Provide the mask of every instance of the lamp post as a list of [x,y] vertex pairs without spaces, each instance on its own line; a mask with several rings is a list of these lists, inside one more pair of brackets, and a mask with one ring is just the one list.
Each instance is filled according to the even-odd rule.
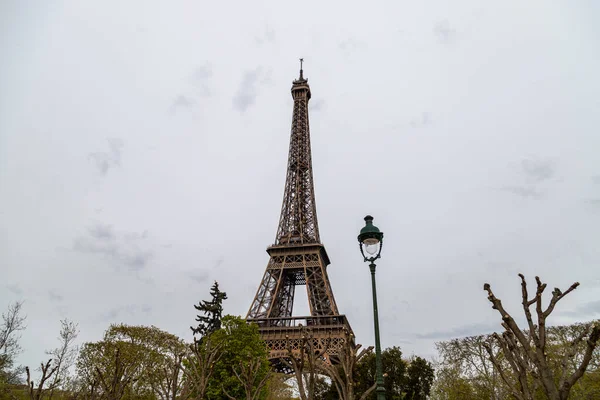
[[380,257],[382,247],[383,233],[372,223],[373,217],[368,215],[364,218],[366,226],[362,228],[358,237],[360,249],[365,262],[369,262],[369,265],[371,274],[373,302],[375,338],[376,358],[376,394],[377,400],[385,400],[385,391],[383,378],[381,352],[379,328],[379,323],[377,302],[376,283],[375,278],[376,264],[373,262]]

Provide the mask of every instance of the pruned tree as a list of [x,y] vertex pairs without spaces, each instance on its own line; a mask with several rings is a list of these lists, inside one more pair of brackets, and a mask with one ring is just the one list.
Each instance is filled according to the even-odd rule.
[[223,342],[214,341],[209,337],[205,337],[203,341],[195,338],[193,343],[189,347],[190,352],[184,361],[184,366],[183,370],[184,376],[184,384],[182,394],[182,398],[198,400],[204,400],[208,386],[214,372],[215,363],[221,358],[222,354]]
[[69,378],[69,370],[75,363],[78,352],[78,347],[74,344],[79,332],[77,324],[66,319],[60,321],[61,325],[61,329],[59,335],[60,346],[46,353],[53,357],[53,361],[56,371],[53,376],[52,382],[49,389],[48,398],[52,399],[56,389],[60,387],[64,388],[68,384]]
[[[320,361],[319,368],[330,377],[332,384],[335,388],[339,399],[344,400],[355,400],[358,395],[355,392],[356,385],[355,376],[357,364],[361,362],[364,358],[372,352],[373,346],[361,350],[362,345],[354,343],[354,335],[346,330],[344,343],[341,349],[337,355],[337,363],[335,364]],[[362,393],[359,399],[364,400],[376,389],[377,384],[375,381],[372,386]]]
[[212,298],[210,301],[202,300],[198,305],[194,305],[195,309],[202,313],[197,315],[196,320],[198,324],[196,328],[190,327],[194,335],[198,335],[202,337],[207,336],[221,328],[221,324],[223,309],[222,302],[227,299],[227,293],[220,291],[219,286],[217,281],[215,281],[210,292]]
[[296,379],[298,388],[299,395],[301,400],[313,400],[315,396],[317,381],[322,370],[322,364],[326,359],[328,350],[331,340],[330,338],[325,338],[315,337],[311,329],[302,328],[302,335],[300,339],[291,339],[286,334],[286,347],[288,356],[279,360],[292,370]]
[[[489,343],[485,346],[489,356],[500,376],[510,389],[512,395],[518,400],[533,400],[536,388],[540,386],[549,400],[567,400],[572,387],[583,375],[587,368],[600,338],[600,325],[595,324],[584,330],[573,340],[561,360],[562,372],[559,374],[554,371],[548,358],[547,347],[548,343],[546,321],[559,301],[579,286],[578,282],[574,283],[564,292],[558,288],[554,289],[548,306],[544,308],[542,302],[542,296],[547,286],[539,277],[535,277],[537,285],[535,295],[530,299],[525,278],[522,274],[518,274],[521,279],[522,297],[522,306],[528,326],[527,330],[521,329],[513,318],[503,306],[501,300],[496,297],[487,282],[484,286],[484,290],[488,293],[488,299],[492,304],[492,308],[497,310],[501,314],[504,331],[501,335],[495,333],[490,337],[498,346],[506,364],[502,361]],[[575,370],[569,374],[568,365],[575,355],[578,347],[581,343],[585,343],[585,349],[581,361]],[[534,320],[530,307],[535,305],[536,320]]]
[[[29,367],[25,367],[26,373],[27,392],[30,400],[41,400],[49,392],[53,392],[60,382],[60,380],[52,379],[56,374],[59,368],[58,365],[53,365],[52,358],[45,363],[41,363],[41,372],[42,374],[36,387],[33,380],[32,381]],[[51,382],[47,387],[46,384],[47,380]]]

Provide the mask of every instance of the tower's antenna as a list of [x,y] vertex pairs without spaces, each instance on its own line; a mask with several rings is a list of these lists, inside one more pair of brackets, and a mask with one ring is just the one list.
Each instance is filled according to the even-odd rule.
[[300,60],[300,80],[304,79],[303,78],[303,63],[304,59],[302,58],[298,59]]

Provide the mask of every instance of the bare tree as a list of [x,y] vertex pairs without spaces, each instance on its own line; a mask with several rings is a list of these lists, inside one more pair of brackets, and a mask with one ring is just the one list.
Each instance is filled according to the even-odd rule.
[[[45,363],[41,363],[41,371],[42,375],[38,383],[37,387],[34,386],[34,382],[31,378],[29,367],[25,367],[27,376],[27,381],[28,392],[30,400],[40,400],[43,398],[47,391],[53,391],[58,385],[61,381],[52,380],[52,377],[56,374],[58,370],[58,366],[52,366],[52,358]],[[53,381],[48,387],[44,387],[47,381]]]
[[[536,276],[537,289],[534,297],[530,300],[524,275],[520,274],[522,291],[522,305],[528,326],[528,330],[522,330],[511,315],[504,308],[501,301],[493,293],[488,282],[484,286],[484,290],[488,292],[488,299],[492,304],[492,308],[498,310],[502,317],[502,325],[505,330],[501,335],[494,333],[491,338],[498,344],[502,354],[510,368],[506,367],[488,342],[486,349],[494,366],[502,379],[509,387],[513,396],[520,400],[533,400],[537,386],[541,386],[549,400],[567,400],[571,389],[578,379],[582,377],[592,357],[593,352],[600,338],[600,327],[597,323],[582,331],[570,344],[570,350],[565,353],[561,361],[562,369],[560,376],[556,376],[549,361],[546,347],[547,343],[546,321],[558,302],[568,294],[579,286],[578,282],[574,283],[564,293],[558,288],[554,289],[548,306],[544,309],[542,305],[542,296],[547,285]],[[586,346],[580,365],[569,375],[567,366],[576,354],[578,346],[585,340]],[[530,309],[535,304],[536,320],[535,322]],[[516,379],[510,378],[512,373]]]
[[14,365],[15,357],[22,351],[19,343],[20,337],[20,332],[26,328],[25,324],[26,316],[22,316],[22,311],[23,301],[10,304],[6,312],[2,314],[2,321],[0,325],[0,381],[4,381],[9,383],[13,383],[18,380],[17,378],[23,369],[13,369]]
[[191,352],[187,358],[186,363],[187,364],[183,370],[185,381],[182,394],[182,398],[189,398],[199,400],[204,399],[208,385],[214,371],[214,365],[222,357],[222,352],[223,342],[216,343],[208,337],[204,337],[200,340],[195,339],[189,348]]
[[47,354],[53,356],[53,360],[54,364],[57,369],[53,376],[53,378],[48,396],[49,399],[52,399],[56,388],[60,387],[64,388],[69,378],[69,370],[75,363],[78,352],[78,347],[74,344],[79,332],[77,324],[66,319],[60,321],[61,323],[61,328],[59,336],[60,346],[52,351],[47,352]]
[[[354,343],[354,337],[352,333],[346,332],[346,336],[344,344],[337,356],[338,365],[325,362],[321,362],[319,366],[321,370],[325,372],[331,379],[338,393],[339,399],[344,400],[355,400],[357,395],[354,393],[355,381],[354,374],[357,363],[358,363],[373,350],[373,346],[361,350],[362,345]],[[366,399],[368,395],[376,389],[377,383],[375,382],[372,386],[365,391],[359,399],[362,400]]]
[[302,335],[300,339],[291,339],[286,335],[288,357],[279,359],[281,362],[292,370],[296,379],[301,400],[313,400],[315,395],[317,381],[321,370],[321,366],[327,356],[327,351],[331,342],[331,338],[323,338],[315,337],[312,331],[303,327]]

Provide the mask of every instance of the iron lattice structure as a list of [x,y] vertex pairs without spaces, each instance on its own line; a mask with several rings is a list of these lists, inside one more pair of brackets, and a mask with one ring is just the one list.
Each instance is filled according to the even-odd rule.
[[[345,316],[339,314],[327,273],[327,267],[331,262],[320,239],[317,218],[313,178],[309,125],[308,104],[311,97],[310,87],[301,67],[299,79],[293,81],[291,92],[294,101],[287,173],[281,214],[274,244],[266,248],[270,258],[262,280],[246,317],[248,321],[257,323],[262,337],[269,349],[271,361],[282,371],[286,370],[277,360],[289,356],[289,348],[296,354],[302,341],[302,332],[308,328],[317,341],[327,341],[327,356],[335,356],[344,344],[351,329]],[[310,316],[300,317],[292,317],[295,290],[298,285],[305,285],[308,297]]]

